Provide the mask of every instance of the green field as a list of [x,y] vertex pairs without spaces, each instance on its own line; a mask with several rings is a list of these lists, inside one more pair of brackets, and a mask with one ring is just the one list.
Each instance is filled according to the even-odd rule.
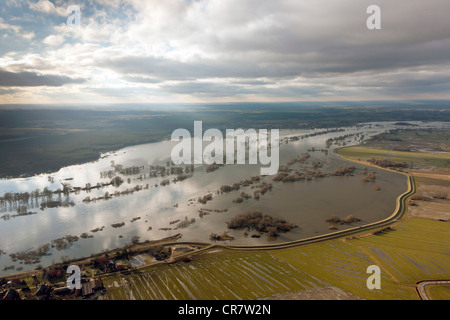
[[429,297],[433,300],[450,300],[450,286],[448,285],[433,285],[426,288],[427,293]]
[[[377,235],[369,235],[346,240],[340,239],[306,246],[280,250],[243,252],[226,250],[194,256],[192,261],[188,263],[181,262],[170,265],[150,266],[133,272],[129,275],[117,274],[103,278],[107,292],[104,299],[255,299],[310,289],[333,286],[364,299],[419,299],[415,289],[415,282],[424,279],[441,279],[450,277],[450,232],[446,222],[414,218],[398,223],[394,230]],[[381,268],[381,290],[369,290],[366,286],[367,277],[366,270],[368,266],[375,264]]]
[[412,152],[389,150],[356,146],[358,147],[346,147],[336,150],[336,153],[350,160],[359,160],[363,161],[371,159],[382,160],[387,158],[392,161],[399,162],[404,162],[415,165],[424,166],[450,167],[450,153],[434,153],[416,152]]
[[382,149],[388,149],[402,151],[420,151],[426,150],[431,152],[438,151],[450,151],[450,131],[443,129],[418,129],[413,126],[409,129],[406,128],[394,130],[378,135],[367,141],[363,144],[369,147],[374,147]]

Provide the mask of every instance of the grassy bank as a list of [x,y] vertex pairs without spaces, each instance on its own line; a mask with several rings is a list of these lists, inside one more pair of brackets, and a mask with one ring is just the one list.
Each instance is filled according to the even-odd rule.
[[390,150],[365,147],[361,147],[347,147],[336,150],[336,153],[348,159],[358,161],[358,160],[365,161],[372,159],[379,160],[389,159],[389,160],[397,162],[404,162],[408,164],[413,164],[413,166],[427,166],[446,167],[450,166],[450,154],[446,153],[411,152]]

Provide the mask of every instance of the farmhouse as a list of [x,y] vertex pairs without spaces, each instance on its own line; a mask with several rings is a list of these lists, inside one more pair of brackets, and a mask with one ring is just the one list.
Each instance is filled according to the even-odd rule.
[[98,279],[92,278],[87,281],[83,283],[82,282],[81,294],[82,292],[82,297],[87,297],[91,295],[96,291],[103,288],[103,285],[101,279]]
[[2,300],[20,300],[19,294],[13,289],[9,289],[2,298]]

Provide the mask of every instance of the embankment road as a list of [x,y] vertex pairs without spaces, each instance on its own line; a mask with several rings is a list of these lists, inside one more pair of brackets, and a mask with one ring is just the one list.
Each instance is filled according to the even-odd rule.
[[188,256],[189,254],[198,253],[215,248],[221,248],[233,250],[274,250],[287,248],[309,244],[338,238],[373,229],[387,226],[401,219],[404,215],[407,209],[407,199],[416,192],[416,186],[413,177],[405,174],[407,182],[407,190],[396,198],[396,207],[392,215],[385,219],[372,223],[327,234],[280,243],[274,244],[252,245],[213,244],[209,243],[183,241],[167,243],[163,245],[200,245],[204,247],[194,252],[187,253],[179,256],[179,257]]

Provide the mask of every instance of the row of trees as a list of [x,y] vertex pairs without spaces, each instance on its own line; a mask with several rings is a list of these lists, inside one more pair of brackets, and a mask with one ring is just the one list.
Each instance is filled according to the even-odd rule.
[[368,162],[383,168],[388,168],[395,169],[402,168],[406,168],[410,167],[410,165],[404,162],[397,162],[386,159],[382,160],[373,159],[369,159]]

